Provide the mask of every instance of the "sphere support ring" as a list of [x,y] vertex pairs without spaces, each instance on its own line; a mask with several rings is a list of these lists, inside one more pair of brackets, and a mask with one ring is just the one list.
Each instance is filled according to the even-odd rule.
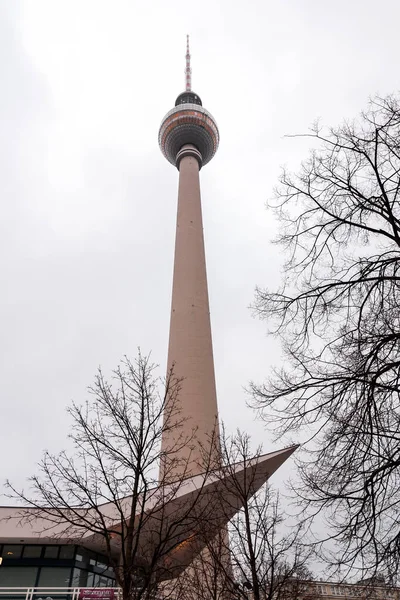
[[202,156],[199,150],[194,146],[190,144],[185,144],[179,151],[176,156],[176,166],[179,170],[180,166],[180,162],[184,157],[188,156],[193,157],[197,159],[200,171],[202,164]]

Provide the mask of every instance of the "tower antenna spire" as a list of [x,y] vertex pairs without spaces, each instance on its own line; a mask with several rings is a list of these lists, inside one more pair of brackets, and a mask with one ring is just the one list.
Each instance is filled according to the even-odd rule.
[[189,35],[187,35],[187,41],[186,60],[185,79],[186,87],[186,91],[191,91],[191,74],[192,72],[190,63],[191,55],[190,57],[189,42]]

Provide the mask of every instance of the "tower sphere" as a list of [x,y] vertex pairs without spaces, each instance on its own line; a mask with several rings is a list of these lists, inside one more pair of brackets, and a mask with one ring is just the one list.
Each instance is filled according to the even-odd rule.
[[191,90],[191,75],[189,47],[186,56],[186,90],[177,97],[174,108],[167,113],[162,121],[159,132],[159,143],[161,151],[168,161],[179,169],[180,156],[178,156],[182,147],[187,145],[194,146],[201,155],[201,162],[197,154],[200,167],[208,163],[216,153],[219,143],[219,132],[215,119],[202,105],[200,97]]

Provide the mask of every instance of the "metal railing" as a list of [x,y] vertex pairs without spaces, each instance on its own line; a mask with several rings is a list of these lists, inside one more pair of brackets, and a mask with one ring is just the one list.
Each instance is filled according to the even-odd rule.
[[121,592],[119,588],[66,587],[56,587],[0,587],[0,600],[78,600],[121,600]]

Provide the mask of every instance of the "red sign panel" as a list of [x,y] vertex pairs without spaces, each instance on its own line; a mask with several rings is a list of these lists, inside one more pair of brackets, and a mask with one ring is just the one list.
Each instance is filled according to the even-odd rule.
[[114,600],[116,596],[116,590],[112,589],[104,589],[98,588],[96,589],[90,588],[86,589],[80,589],[79,594],[79,600]]

